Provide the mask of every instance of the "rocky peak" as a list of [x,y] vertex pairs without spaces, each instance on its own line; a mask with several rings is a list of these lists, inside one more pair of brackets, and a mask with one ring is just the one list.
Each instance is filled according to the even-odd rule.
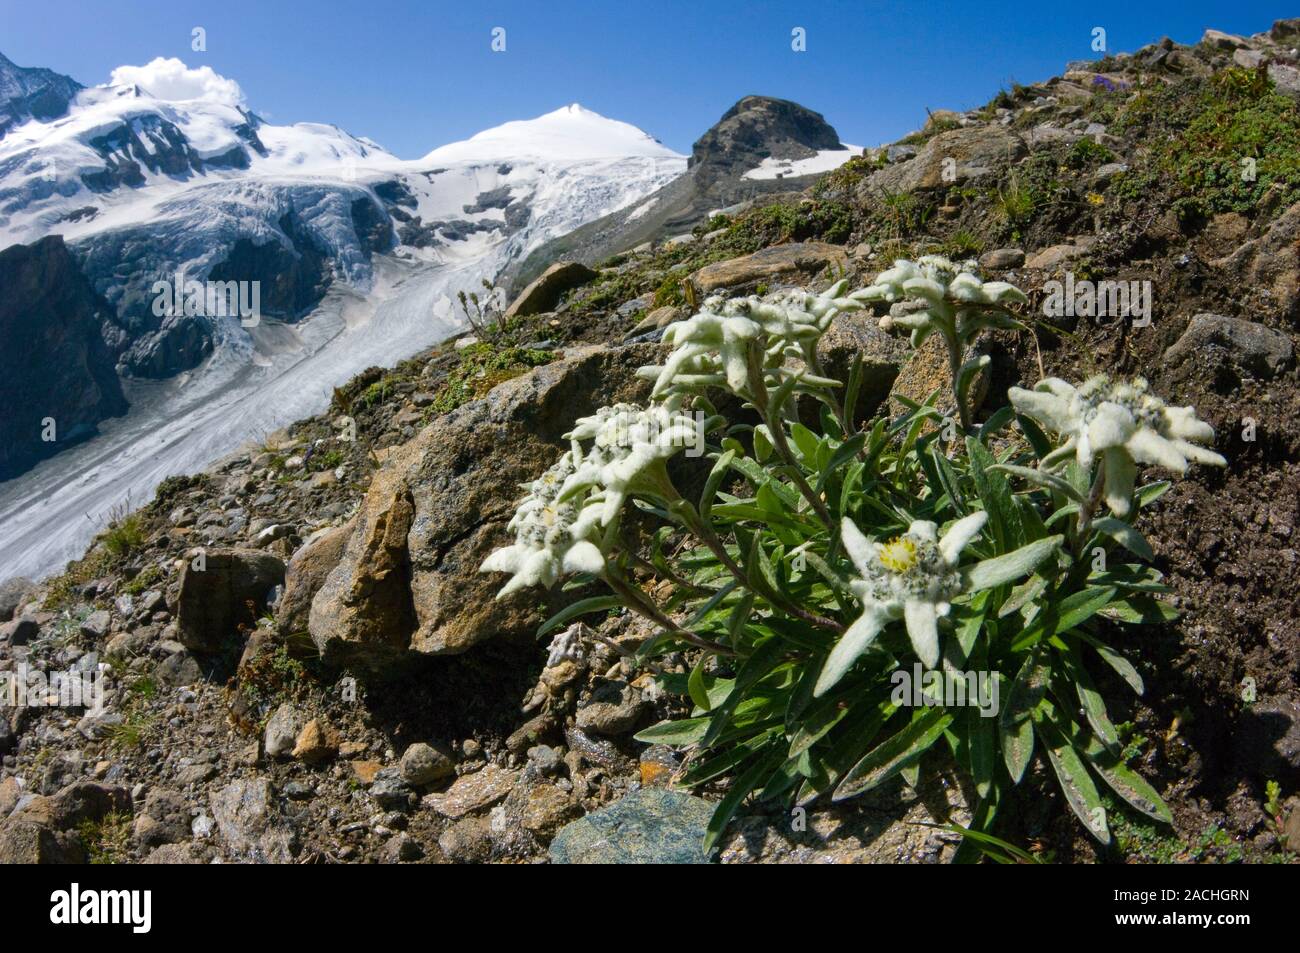
[[31,118],[46,120],[58,117],[65,113],[69,102],[83,87],[71,78],[48,69],[19,67],[0,52],[0,139],[12,128]]
[[821,114],[791,101],[754,95],[740,99],[694,144],[689,166],[704,185],[724,176],[737,176],[769,157],[791,160],[809,158],[821,150],[843,148],[835,129],[829,125]]

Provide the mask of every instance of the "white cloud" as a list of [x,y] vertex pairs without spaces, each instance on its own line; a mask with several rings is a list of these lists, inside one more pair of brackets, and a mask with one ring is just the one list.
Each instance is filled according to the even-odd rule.
[[243,93],[237,82],[220,75],[207,66],[190,69],[180,59],[159,57],[142,66],[121,66],[112,71],[110,85],[135,85],[156,98],[169,101],[201,100],[242,106],[244,99]]

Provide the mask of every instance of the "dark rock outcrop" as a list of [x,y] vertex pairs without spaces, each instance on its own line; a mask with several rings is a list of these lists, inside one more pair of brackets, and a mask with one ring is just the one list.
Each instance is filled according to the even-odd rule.
[[110,349],[106,345],[100,330],[112,313],[104,301],[95,294],[59,235],[28,245],[17,245],[0,252],[0,354],[5,355],[5,373],[0,376],[0,405],[7,409],[0,417],[0,479],[6,479],[77,440],[93,434],[100,420],[122,414],[127,408]]
[[48,69],[19,67],[0,53],[0,139],[12,128],[30,119],[46,121],[63,115],[67,110],[69,102],[83,87],[71,78]]

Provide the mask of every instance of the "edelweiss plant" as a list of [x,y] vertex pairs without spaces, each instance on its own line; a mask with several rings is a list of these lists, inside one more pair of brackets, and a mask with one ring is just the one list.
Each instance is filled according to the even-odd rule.
[[[577,421],[560,461],[530,485],[511,525],[516,542],[490,555],[482,569],[512,573],[502,597],[530,585],[582,587],[599,578],[613,593],[575,601],[542,626],[544,634],[589,613],[623,607],[649,619],[657,631],[634,656],[683,701],[683,716],[648,728],[636,737],[687,750],[682,784],[726,786],[705,845],[711,849],[736,810],[749,797],[788,804],[853,797],[901,773],[915,784],[923,763],[956,765],[974,794],[972,829],[989,833],[1001,805],[1039,751],[1050,765],[1068,802],[1095,838],[1110,840],[1099,780],[1135,810],[1166,822],[1170,815],[1155,790],[1125,764],[1118,736],[1091,673],[1101,662],[1140,693],[1142,680],[1133,664],[1109,644],[1118,624],[1170,620],[1152,550],[1131,521],[1168,488],[1162,481],[1135,488],[1139,463],[1183,474],[1189,462],[1224,464],[1207,446],[1214,432],[1189,409],[1168,407],[1141,381],[1094,379],[1077,388],[1053,378],[1009,394],[1011,403],[974,428],[965,400],[972,370],[960,358],[979,329],[1016,326],[1008,307],[1025,297],[1005,282],[981,283],[970,265],[930,258],[897,264],[865,289],[845,295],[843,280],[819,295],[796,289],[738,299],[709,298],[699,313],[665,330],[673,349],[663,366],[641,369],[654,382],[649,406],[618,405]],[[920,340],[937,331],[949,348],[963,440],[944,440],[935,394],[898,418],[855,427],[863,371],[860,361],[843,382],[829,378],[817,363],[816,342],[837,314],[903,298],[920,298],[922,311],[893,319]],[[898,675],[918,666],[954,677],[971,672],[997,680],[1000,711],[928,695],[920,705],[894,691]],[[681,451],[708,453],[699,500],[686,499],[675,484],[668,461]],[[716,414],[711,398],[721,392],[740,402],[747,419],[730,421]],[[633,506],[643,518],[624,523]]]

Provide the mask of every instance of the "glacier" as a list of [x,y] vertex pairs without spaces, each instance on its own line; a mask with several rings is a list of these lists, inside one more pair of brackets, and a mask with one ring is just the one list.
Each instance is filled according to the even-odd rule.
[[[43,576],[81,554],[115,507],[143,505],[166,476],[194,472],[283,426],[326,409],[333,389],[369,365],[389,366],[464,329],[453,301],[541,245],[589,221],[637,203],[685,171],[687,161],[642,131],[572,104],[532,120],[510,122],[411,161],[396,158],[375,144],[322,124],[269,125],[236,102],[165,101],[134,85],[82,89],[65,117],[21,124],[0,140],[0,246],[60,232],[95,287],[116,310],[123,334],[149,334],[147,289],[154,279],[181,271],[201,280],[241,241],[319,248],[331,271],[328,291],[304,314],[275,314],[246,329],[235,316],[210,319],[214,347],[202,362],[173,376],[144,374],[123,380],[131,407],[125,416],[103,421],[97,435],[0,484],[0,576]],[[359,232],[355,203],[366,202],[395,226],[388,247],[377,247]],[[134,161],[141,181],[97,190],[103,169],[120,170]]]

